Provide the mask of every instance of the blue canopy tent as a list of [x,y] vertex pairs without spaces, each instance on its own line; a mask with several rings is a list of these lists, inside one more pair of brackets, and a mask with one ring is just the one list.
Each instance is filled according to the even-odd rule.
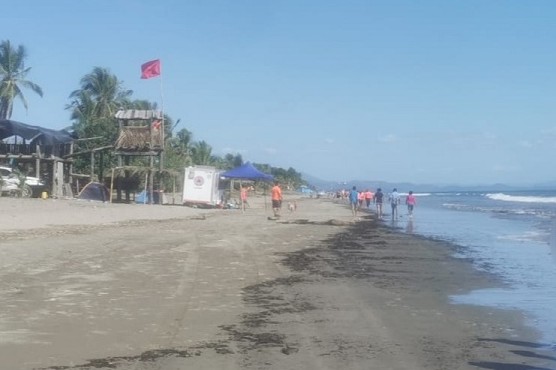
[[241,166],[235,168],[225,172],[220,176],[228,179],[239,179],[259,181],[266,181],[271,182],[274,178],[272,175],[264,173],[259,170],[255,167],[249,162],[247,162]]
[[[263,181],[270,182],[274,180],[274,177],[259,170],[255,167],[249,162],[247,162],[241,166],[235,168],[220,174],[222,178],[233,180],[240,180],[240,188],[241,186],[241,180],[259,181]],[[244,207],[243,200],[241,200],[242,204],[242,210]],[[265,210],[267,205],[266,202],[266,196],[265,199]],[[230,184],[232,189],[233,185]]]

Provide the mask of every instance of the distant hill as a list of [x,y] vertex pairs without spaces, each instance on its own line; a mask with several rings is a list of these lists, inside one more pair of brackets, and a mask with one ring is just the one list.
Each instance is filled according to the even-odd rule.
[[402,192],[411,190],[417,192],[441,192],[464,191],[484,191],[488,192],[503,191],[536,190],[556,190],[556,182],[516,186],[503,184],[477,185],[467,185],[447,184],[443,185],[421,184],[417,184],[405,182],[398,183],[373,180],[328,181],[320,179],[311,175],[302,173],[303,179],[307,181],[310,185],[315,187],[319,190],[328,191],[350,188],[355,185],[359,189],[369,189],[374,190],[380,187],[387,192],[395,188]]

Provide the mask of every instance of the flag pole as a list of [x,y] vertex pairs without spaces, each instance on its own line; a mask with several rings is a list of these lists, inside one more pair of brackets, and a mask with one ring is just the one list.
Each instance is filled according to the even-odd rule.
[[[159,76],[160,80],[161,106],[161,117],[159,130],[161,130],[160,135],[161,146],[159,154],[159,172],[161,173],[164,167],[164,151],[165,143],[164,120],[164,107],[162,83],[161,63],[159,58],[142,64],[141,67],[141,79],[148,79]],[[150,174],[150,185],[151,205],[153,200],[152,193],[154,166],[154,154],[151,150],[150,156],[149,172]],[[152,126],[153,122],[151,122],[151,127],[149,128],[151,135],[151,145],[153,140],[152,132],[153,128]]]
[[160,85],[161,107],[161,115],[162,113],[161,122],[161,139],[162,150],[160,156],[160,170],[162,171],[164,168],[164,161],[165,139],[165,126],[164,107],[164,103],[163,86],[162,77],[163,75],[161,70],[160,77]]

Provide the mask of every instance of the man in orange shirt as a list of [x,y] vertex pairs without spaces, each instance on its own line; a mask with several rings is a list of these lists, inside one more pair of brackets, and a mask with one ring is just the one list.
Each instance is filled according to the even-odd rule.
[[280,211],[282,203],[282,192],[278,181],[275,181],[273,186],[271,190],[271,194],[272,204],[275,218],[280,216]]

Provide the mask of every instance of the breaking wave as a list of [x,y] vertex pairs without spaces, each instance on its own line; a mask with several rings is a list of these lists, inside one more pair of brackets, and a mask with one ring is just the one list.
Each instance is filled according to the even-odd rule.
[[502,193],[494,193],[490,194],[486,194],[486,197],[493,200],[512,202],[531,203],[552,203],[556,204],[556,197],[531,196],[510,195]]

